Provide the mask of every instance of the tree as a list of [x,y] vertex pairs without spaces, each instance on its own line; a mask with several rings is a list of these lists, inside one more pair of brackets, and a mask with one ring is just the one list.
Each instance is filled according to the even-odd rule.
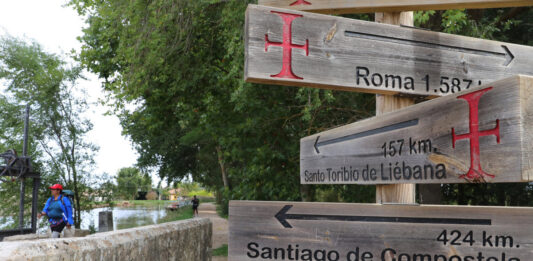
[[150,176],[147,174],[142,174],[139,169],[132,167],[128,167],[126,168],[122,168],[118,171],[116,179],[117,183],[117,191],[119,195],[126,199],[132,200],[136,198],[138,192],[141,191],[147,192],[151,190],[151,185],[152,181]]
[[155,191],[151,191],[147,193],[146,198],[148,200],[156,200],[158,196],[158,195]]
[[98,189],[97,190],[97,196],[101,198],[103,202],[111,206],[115,195],[115,191],[117,190],[117,186],[112,182],[108,180],[101,184],[100,184]]
[[[4,152],[13,149],[17,152],[21,152],[23,144],[24,113],[25,109],[24,106],[15,104],[3,94],[0,97],[0,152]],[[0,177],[0,197],[2,200],[0,203],[0,222],[2,229],[18,228],[19,218],[20,184],[21,180],[10,177]],[[35,141],[31,135],[29,138],[29,145],[28,156],[32,158],[32,167],[34,171],[41,172],[42,166],[42,153],[35,149]],[[31,189],[26,189],[24,210],[29,210],[31,201],[26,199],[31,198]],[[39,207],[49,195],[49,191],[39,190]],[[24,226],[29,226],[29,219],[30,211],[25,211]],[[52,175],[42,175],[43,183],[55,178]],[[32,179],[26,179],[26,188],[31,188],[32,184]]]
[[[158,167],[160,177],[177,181],[190,175],[205,186],[225,193],[227,197],[243,199],[301,200],[299,177],[299,138],[329,128],[373,115],[373,96],[369,95],[302,88],[257,85],[245,83],[242,76],[244,61],[243,28],[245,11],[248,1],[160,1],[151,2],[135,1],[70,1],[81,14],[90,16],[82,37],[83,47],[79,58],[86,67],[100,76],[112,100],[118,100],[116,110],[120,116],[124,131],[134,141],[140,154],[139,165]],[[139,104],[134,110],[127,110],[121,105],[133,100]],[[307,185],[302,191],[310,195],[313,188]]]
[[59,177],[58,183],[62,183],[74,191],[75,225],[78,229],[81,222],[81,209],[86,201],[81,195],[89,189],[89,174],[93,164],[93,154],[97,149],[94,145],[85,141],[85,134],[92,129],[92,124],[81,115],[87,109],[87,102],[82,98],[82,91],[76,87],[76,81],[81,77],[81,67],[67,63],[58,56],[44,52],[41,46],[34,42],[30,43],[11,37],[6,37],[0,40],[0,78],[6,82],[8,95],[6,101],[13,104],[31,104],[31,133],[36,144],[36,150],[45,155],[43,159],[44,163],[40,173],[50,176]]

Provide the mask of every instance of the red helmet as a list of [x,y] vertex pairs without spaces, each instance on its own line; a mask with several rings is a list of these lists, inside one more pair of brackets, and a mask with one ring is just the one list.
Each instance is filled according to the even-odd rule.
[[49,187],[50,189],[54,189],[63,190],[63,186],[60,184],[55,184]]

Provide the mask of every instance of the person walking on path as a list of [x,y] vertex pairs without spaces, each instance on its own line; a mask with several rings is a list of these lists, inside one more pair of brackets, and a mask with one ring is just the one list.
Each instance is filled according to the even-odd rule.
[[198,213],[199,199],[195,196],[197,195],[194,195],[192,201],[191,199],[193,211],[193,217],[198,217]]
[[38,218],[40,218],[44,215],[48,216],[52,234],[52,238],[59,238],[61,233],[65,226],[70,229],[71,225],[73,224],[72,211],[72,206],[70,200],[66,197],[61,194],[63,187],[59,184],[55,184],[49,187],[51,191],[52,196],[48,199],[41,213],[38,213]]

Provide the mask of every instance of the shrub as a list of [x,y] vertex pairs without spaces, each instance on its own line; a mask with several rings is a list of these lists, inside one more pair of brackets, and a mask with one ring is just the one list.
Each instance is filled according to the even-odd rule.
[[158,197],[157,193],[154,191],[149,191],[151,192],[147,193],[146,198],[148,200],[156,200]]

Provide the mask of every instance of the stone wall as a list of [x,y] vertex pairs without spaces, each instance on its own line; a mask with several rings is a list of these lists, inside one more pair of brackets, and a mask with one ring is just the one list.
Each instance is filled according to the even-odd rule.
[[0,242],[0,260],[11,260],[15,261],[22,260],[70,260],[91,261],[104,260],[125,261],[136,260],[143,261],[147,260],[154,261],[159,260],[164,261],[168,260],[185,261],[210,261],[211,240],[212,234],[212,225],[210,219],[197,218],[187,220],[140,227],[96,234],[81,238],[47,239],[34,241]]

